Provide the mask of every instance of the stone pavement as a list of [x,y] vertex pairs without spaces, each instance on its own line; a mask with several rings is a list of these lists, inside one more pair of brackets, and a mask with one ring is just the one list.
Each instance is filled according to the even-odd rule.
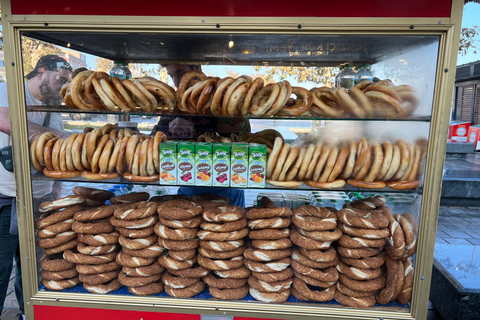
[[20,312],[17,301],[15,295],[14,289],[15,267],[13,267],[11,275],[9,285],[7,291],[7,296],[5,301],[3,310],[1,316],[1,320],[18,320],[18,315]]

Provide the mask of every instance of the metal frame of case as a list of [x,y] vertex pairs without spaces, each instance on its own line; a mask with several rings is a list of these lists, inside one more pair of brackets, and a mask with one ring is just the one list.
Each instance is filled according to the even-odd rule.
[[[450,16],[437,18],[323,18],[299,17],[286,18],[264,17],[260,20],[253,17],[163,17],[72,15],[12,15],[11,0],[4,0],[2,4],[2,11],[5,57],[5,66],[8,82],[8,96],[10,108],[17,194],[25,305],[27,319],[34,319],[35,308],[44,306],[109,309],[138,311],[139,319],[144,313],[155,312],[157,318],[164,313],[174,313],[179,318],[184,314],[203,314],[258,318],[297,319],[426,319],[434,248],[448,127],[455,74],[457,53],[463,8],[463,0],[453,0]],[[65,293],[59,292],[39,291],[35,251],[35,242],[31,185],[28,139],[23,85],[20,31],[46,31],[137,32],[167,32],[196,33],[219,30],[217,24],[221,25],[221,32],[278,33],[303,34],[307,33],[358,34],[439,35],[440,39],[435,90],[429,136],[429,143],[423,192],[413,294],[410,314],[391,310],[338,308],[319,304],[307,305],[277,305],[205,300]],[[65,312],[83,309],[58,308],[65,318]],[[164,314],[167,319],[173,316]]]

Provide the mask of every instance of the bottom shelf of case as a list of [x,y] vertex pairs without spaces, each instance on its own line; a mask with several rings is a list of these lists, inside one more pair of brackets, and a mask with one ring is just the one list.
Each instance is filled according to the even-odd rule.
[[[377,310],[399,312],[405,313],[410,312],[409,304],[402,304],[394,301],[384,305],[377,304],[373,307],[364,310]],[[344,306],[343,306],[334,300],[322,303],[316,302],[306,302],[298,300],[291,294],[288,299],[284,304],[291,305],[323,306],[326,306],[340,308],[349,308]],[[91,294],[86,290],[85,290],[82,284],[81,284],[71,288],[62,290],[63,293],[86,294]],[[223,301],[214,298],[209,292],[208,287],[204,291],[189,299],[199,299],[204,300]],[[127,287],[123,287],[106,295],[131,296],[129,297],[135,296],[128,291]],[[233,301],[252,302],[258,304],[265,304],[256,300],[248,293],[247,296],[240,300],[235,300]],[[147,297],[157,297],[161,298],[164,297],[171,298],[164,291],[158,294],[149,296]],[[41,285],[40,291],[59,292],[57,291],[49,290],[42,286]]]

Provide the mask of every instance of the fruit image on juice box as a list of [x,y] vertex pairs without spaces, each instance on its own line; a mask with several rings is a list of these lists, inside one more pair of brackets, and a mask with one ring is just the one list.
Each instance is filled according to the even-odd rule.
[[212,143],[195,143],[195,186],[212,186]]
[[195,145],[191,142],[178,142],[177,147],[177,177],[179,178],[178,185],[195,185],[194,175],[195,157]]
[[231,180],[230,185],[231,187],[246,188],[249,174],[248,171],[248,143],[232,143],[231,150]]
[[265,186],[266,159],[267,153],[267,148],[265,144],[260,144],[250,143],[249,146],[249,160],[248,173],[249,171],[248,186],[250,188],[264,188]]
[[230,157],[231,145],[226,143],[219,143],[217,144],[213,144],[213,186],[222,187],[230,187]]
[[160,175],[160,185],[177,185],[177,142],[171,141],[167,141],[159,144],[160,153],[159,157]]

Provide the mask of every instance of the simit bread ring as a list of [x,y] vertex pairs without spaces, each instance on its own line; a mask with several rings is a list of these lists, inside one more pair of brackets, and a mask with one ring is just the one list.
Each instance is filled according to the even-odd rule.
[[44,238],[37,240],[37,246],[41,248],[53,248],[68,242],[74,239],[76,239],[76,233],[70,230],[56,235],[53,237],[48,238]]
[[112,216],[109,220],[112,225],[116,227],[119,227],[129,229],[143,229],[151,227],[155,225],[158,220],[158,216],[152,216],[141,219],[135,220],[125,220],[117,219],[116,217]]
[[43,250],[46,255],[51,255],[63,252],[66,250],[69,250],[75,248],[79,243],[78,239],[74,239],[72,240],[55,247],[49,248],[44,248],[44,250]]
[[47,288],[53,290],[62,290],[74,287],[79,284],[80,284],[80,281],[78,277],[74,278],[56,281],[50,280],[51,281],[45,280],[41,280],[41,284]]
[[404,278],[405,276],[404,283],[402,289],[397,298],[397,301],[401,303],[406,304],[411,300],[413,284],[414,274],[414,270],[410,260],[406,259],[403,263],[404,267]]
[[308,250],[300,247],[299,252],[307,258],[313,261],[318,262],[329,262],[334,261],[337,255],[336,250],[332,247],[330,247],[324,251],[320,250]]
[[79,253],[76,253],[70,250],[66,250],[63,255],[66,260],[77,264],[92,264],[96,265],[99,264],[103,264],[111,262],[115,260],[117,254],[115,253],[111,253],[100,255],[92,256]]
[[118,243],[119,236],[119,232],[112,232],[114,233],[98,234],[93,235],[91,234],[78,234],[78,240],[83,243],[87,244],[91,246],[100,246],[110,244],[114,244]]
[[343,234],[342,238],[339,239],[337,243],[341,246],[348,248],[368,248],[381,247],[386,244],[384,239],[369,239],[358,237],[351,237],[346,234]]
[[99,206],[103,203],[102,201],[94,200],[81,196],[71,195],[63,198],[52,201],[46,201],[41,203],[38,210],[42,213],[46,213],[77,205],[95,206]]
[[307,231],[304,229],[298,229],[299,233],[304,236],[311,239],[318,241],[324,241],[331,242],[339,240],[342,236],[343,234],[341,230],[339,229],[330,230],[326,231]]
[[239,288],[229,289],[222,289],[213,287],[209,287],[209,293],[215,298],[223,300],[239,300],[244,298],[248,293],[249,289],[248,284],[243,286]]
[[249,291],[253,298],[254,298],[259,301],[267,303],[283,303],[287,300],[290,295],[291,291],[292,290],[288,289],[282,292],[270,293],[265,292],[261,292],[250,287]]
[[89,274],[93,274],[104,273],[116,270],[120,270],[121,266],[118,262],[114,261],[108,263],[96,265],[86,264],[78,264],[76,265],[76,269],[79,273],[87,275]]
[[121,207],[116,209],[114,213],[115,217],[119,219],[126,220],[135,220],[144,218],[149,217],[156,213],[157,203],[153,202],[137,202],[138,206],[137,208],[131,208],[125,209]]
[[162,282],[161,281],[157,281],[149,284],[145,286],[133,287],[128,287],[128,291],[133,294],[142,296],[153,295],[163,292],[164,288],[164,286]]
[[203,280],[208,286],[221,289],[232,289],[239,288],[243,286],[247,283],[247,278],[242,278],[238,279],[232,278],[222,278],[214,275],[214,274],[210,274],[203,278]]
[[48,215],[42,215],[39,219],[35,221],[35,228],[40,229],[44,228],[48,226],[53,225],[66,220],[69,219],[73,218],[75,213],[83,209],[83,207],[79,205],[76,205],[65,209],[61,211],[55,212]]
[[157,243],[145,248],[137,250],[132,250],[124,247],[123,249],[122,249],[124,253],[128,254],[134,257],[153,258],[160,256],[164,251],[164,248],[162,247]]
[[202,247],[198,248],[198,254],[202,256],[207,258],[216,259],[228,259],[236,257],[243,255],[244,252],[246,248],[246,246],[242,246],[237,249],[229,251],[217,251],[206,249]]
[[344,274],[348,277],[354,280],[371,280],[377,278],[381,273],[381,268],[367,269],[362,269],[353,267],[349,267],[345,264],[341,262],[336,266],[336,269],[340,272]]
[[376,292],[360,292],[349,288],[342,283],[341,282],[337,282],[336,285],[337,290],[346,295],[353,298],[363,298],[372,296]]
[[77,249],[80,253],[90,255],[96,255],[109,253],[117,251],[117,250],[121,247],[116,244],[100,246],[88,246],[83,243],[79,243],[77,247]]
[[388,228],[378,229],[366,229],[351,227],[341,223],[338,224],[340,230],[344,232],[346,234],[352,236],[360,237],[370,239],[383,239],[387,238],[390,234],[390,232]]
[[148,193],[144,192],[137,192],[139,193],[135,193],[125,194],[113,197],[110,199],[110,203],[113,204],[118,204],[133,203],[141,201],[146,201],[148,200],[150,196]]
[[247,219],[242,219],[234,221],[231,222],[219,223],[204,222],[199,226],[204,230],[218,232],[228,232],[237,231],[242,229],[246,227],[247,223]]
[[251,230],[248,234],[249,238],[252,240],[277,240],[287,238],[290,236],[290,229],[286,228],[284,229],[271,229],[255,230]]
[[264,273],[262,272],[252,272],[252,276],[253,276],[259,280],[265,282],[274,282],[283,281],[292,278],[293,274],[294,274],[291,268],[288,268],[281,271],[275,272]]
[[154,226],[154,230],[156,234],[160,237],[164,239],[173,240],[187,240],[196,239],[197,237],[197,233],[198,229],[190,229],[186,228],[178,229],[172,229],[162,224],[158,223]]
[[218,271],[214,271],[214,273],[218,276],[222,278],[227,278],[240,279],[247,278],[251,275],[251,271],[245,267],[240,267],[242,268],[235,269]]
[[401,260],[393,260],[388,257],[386,258],[387,276],[387,283],[385,288],[380,291],[376,293],[376,301],[380,304],[384,305],[396,299],[403,287],[404,279],[404,266]]
[[[383,228],[387,228],[389,224],[388,218],[384,215],[383,211],[384,209],[367,210],[363,210],[346,207],[342,209],[337,212],[338,219],[346,225],[358,228],[376,229]],[[387,206],[383,208],[390,210]]]
[[250,220],[248,222],[248,227],[253,230],[266,229],[281,229],[285,228],[289,226],[291,221],[287,218],[279,218],[275,217],[275,218],[260,219]]
[[195,249],[191,249],[187,250],[169,250],[168,252],[170,256],[171,257],[176,260],[182,261],[189,260],[193,259],[197,254],[197,250]]
[[156,274],[149,276],[143,276],[137,277],[124,275],[126,274],[122,272],[120,272],[118,276],[118,279],[122,285],[130,287],[138,287],[145,286],[151,283],[153,283],[161,279],[161,274]]
[[158,241],[159,245],[168,250],[189,250],[198,248],[199,244],[199,240],[178,240],[180,241],[174,240],[169,240],[161,238],[159,238]]
[[242,207],[238,206],[226,205],[228,206],[213,208],[208,208],[203,211],[203,220],[211,222],[230,222],[239,220],[244,217],[244,210]]
[[268,272],[278,272],[284,270],[290,266],[290,258],[288,257],[279,260],[265,263],[260,262],[246,259],[245,258],[244,263],[245,267],[252,271],[257,272],[263,273]]
[[323,288],[328,288],[332,286],[333,285],[335,285],[336,281],[327,282],[321,281],[311,277],[304,275],[301,274],[295,271],[294,272],[295,278],[297,278],[312,286]]
[[155,261],[155,262],[148,266],[132,267],[122,266],[122,272],[126,274],[125,275],[133,277],[149,276],[157,274],[160,274],[166,269],[157,262],[159,261]]
[[336,228],[337,224],[337,219],[336,214],[325,208],[317,207],[308,205],[306,206],[300,206],[294,210],[292,220],[297,227],[307,230],[312,231],[317,230],[315,231],[331,230]]
[[375,209],[386,206],[386,199],[384,196],[380,195],[376,195],[375,197],[370,197],[365,199],[361,199],[355,200],[350,203],[350,207],[352,207],[356,209],[369,210]]
[[308,276],[324,282],[329,282],[338,281],[339,275],[337,271],[334,267],[330,267],[323,270],[316,269],[305,266],[294,260],[292,260],[291,264],[294,271],[300,274]]
[[130,249],[133,250],[138,250],[146,248],[158,242],[158,236],[156,235],[152,235],[148,237],[144,238],[135,239],[131,239],[121,235],[118,240],[119,240],[120,245],[124,248]]
[[203,256],[199,255],[197,259],[198,264],[209,270],[216,271],[218,271],[236,269],[240,268],[243,264],[243,256],[240,256],[234,257],[230,259],[221,259],[223,260],[217,259],[210,259]]
[[284,207],[280,207],[282,208],[256,208],[252,209],[247,212],[247,217],[249,220],[258,219],[264,219],[278,217],[288,217],[292,215],[292,212],[290,208]]
[[60,280],[69,279],[78,276],[78,273],[75,267],[70,269],[62,271],[52,272],[50,271],[40,270],[40,275],[42,279],[47,280],[53,280],[57,281]]
[[297,230],[292,230],[290,237],[290,238],[292,242],[300,247],[310,250],[326,249],[330,247],[331,243],[332,242],[327,242],[317,241],[306,237],[300,234],[299,234]]
[[389,234],[386,240],[385,250],[386,254],[390,256],[393,259],[401,259],[405,252],[405,242],[404,233],[401,226],[395,218],[388,212],[387,216],[390,222],[388,230],[389,230]]
[[200,266],[196,265],[193,266],[193,267],[181,270],[168,270],[172,275],[180,277],[193,278],[200,278],[204,277],[210,273],[210,270],[208,270]]
[[197,228],[202,224],[203,220],[202,216],[197,216],[191,219],[181,220],[173,220],[162,218],[160,218],[160,223],[168,227],[177,229],[180,228]]
[[339,259],[335,258],[331,261],[325,262],[318,262],[310,259],[306,256],[299,252],[298,249],[293,249],[291,256],[292,260],[294,260],[305,266],[318,269],[323,269],[335,266],[339,263]]
[[227,241],[238,240],[246,237],[249,233],[249,229],[248,228],[244,228],[237,231],[229,232],[213,232],[204,230],[200,230],[197,234],[197,237],[201,240],[225,241]]
[[352,279],[343,274],[339,274],[339,281],[350,289],[361,292],[367,292],[371,293],[381,289],[385,287],[386,281],[384,276],[382,275],[375,279],[361,281]]
[[49,226],[44,228],[37,231],[37,236],[40,238],[50,238],[57,235],[58,234],[72,229],[72,224],[76,221],[73,219],[67,219],[67,220],[50,225]]
[[110,293],[117,290],[121,288],[122,286],[118,279],[115,279],[111,281],[110,282],[98,285],[91,285],[84,283],[83,286],[86,290],[92,293],[99,294],[105,294]]
[[150,227],[141,229],[129,229],[120,227],[116,227],[117,231],[122,235],[126,237],[134,239],[145,238],[153,234],[154,232],[154,227]]
[[402,228],[404,234],[405,244],[405,252],[403,258],[409,257],[415,254],[417,245],[418,225],[415,219],[412,214],[408,213],[404,213],[403,215],[394,215],[395,218],[399,223]]
[[154,258],[150,258],[134,257],[125,253],[121,251],[116,255],[116,260],[120,265],[128,267],[134,268],[151,265],[155,260]]
[[308,287],[306,283],[301,280],[297,278],[294,278],[293,283],[293,288],[309,301],[322,302],[330,301],[334,299],[336,289],[333,285],[321,291],[313,290]]
[[44,270],[46,271],[55,272],[63,271],[71,269],[75,267],[75,264],[68,261],[63,258],[63,254],[56,254],[54,255],[46,255],[42,256],[39,262],[40,267]]
[[290,239],[288,238],[282,238],[284,239],[274,240],[252,240],[251,243],[253,248],[264,250],[276,250],[287,249],[291,247],[292,243]]
[[213,251],[221,252],[226,251],[230,251],[235,250],[243,246],[244,246],[244,240],[240,239],[239,240],[227,241],[208,241],[204,240],[200,241],[200,247]]
[[378,254],[382,248],[348,248],[341,246],[337,246],[337,250],[339,254],[340,255],[344,257],[356,259],[372,257]]
[[103,220],[99,220],[92,222],[83,222],[77,221],[72,224],[72,230],[80,234],[91,234],[110,233],[115,231],[115,227],[107,220],[109,219],[105,219]]
[[260,280],[253,276],[252,276],[248,278],[248,283],[250,287],[261,292],[282,292],[286,290],[290,289],[291,286],[294,278],[290,278],[282,281],[272,282],[265,282]]
[[168,270],[180,270],[190,268],[192,267],[196,260],[195,258],[190,260],[180,261],[174,259],[168,255],[168,252],[165,252],[163,255],[158,258],[158,262],[164,267]]
[[114,209],[115,207],[111,205],[106,205],[100,207],[86,210],[77,212],[75,213],[74,217],[76,221],[82,221],[98,220],[102,219],[107,218],[113,215]]
[[157,211],[160,217],[162,218],[174,220],[182,220],[194,218],[202,213],[202,207],[196,203],[182,199],[172,200],[166,201],[162,203],[158,206]]
[[112,271],[108,272],[95,274],[80,274],[79,277],[80,281],[84,283],[85,284],[93,285],[97,285],[105,283],[113,280],[118,278],[119,274],[119,271]]
[[188,287],[200,281],[202,279],[200,278],[192,278],[178,277],[174,276],[170,273],[167,271],[168,272],[164,272],[161,279],[164,284],[164,285],[168,286],[172,288],[179,289]]
[[265,250],[248,248],[244,251],[243,256],[247,259],[257,261],[270,261],[279,260],[290,256],[292,252],[290,249],[276,250]]
[[176,289],[168,286],[165,286],[165,291],[169,296],[181,298],[190,298],[202,292],[205,288],[205,285],[201,280],[193,285],[185,288],[180,289]]
[[372,269],[379,268],[383,265],[385,261],[385,257],[384,254],[380,253],[372,257],[362,258],[357,259],[340,256],[340,260],[346,264],[357,268],[364,269]]
[[374,306],[376,301],[375,300],[374,295],[370,296],[359,298],[350,297],[344,294],[337,290],[335,293],[335,300],[339,303],[346,306],[350,307],[359,308],[366,308]]

